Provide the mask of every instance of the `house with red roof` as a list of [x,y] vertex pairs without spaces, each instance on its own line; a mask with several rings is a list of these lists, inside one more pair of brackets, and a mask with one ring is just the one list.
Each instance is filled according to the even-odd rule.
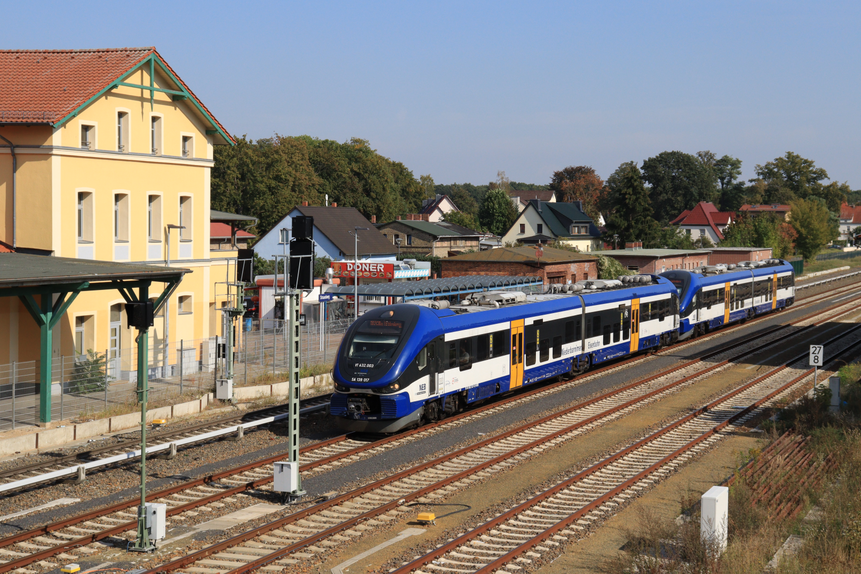
[[669,224],[676,225],[683,229],[692,240],[707,238],[716,246],[724,237],[724,232],[733,220],[734,213],[730,212],[721,212],[710,202],[699,202],[696,206],[683,212]]
[[456,212],[460,211],[452,200],[448,195],[438,194],[432,199],[424,199],[422,203],[422,208],[419,213],[424,221],[435,223],[443,220],[447,213]]
[[[168,298],[149,333],[151,360],[167,369],[176,361],[178,341],[202,341],[222,332],[216,283],[223,282],[228,268],[227,254],[211,251],[210,173],[214,164],[213,146],[235,144],[233,137],[154,47],[83,50],[0,50],[0,241],[19,252],[85,260],[154,264],[190,270]],[[134,354],[123,352],[135,348],[136,330],[129,328],[123,294],[118,291],[81,292],[53,330],[53,355],[71,357],[86,354],[88,349],[108,351],[109,377],[122,378],[136,370]],[[40,355],[38,328],[17,318],[29,313],[18,301],[10,300],[0,310],[0,330],[17,343],[0,347],[0,364],[38,359]],[[148,296],[159,297],[165,285],[153,282]]]
[[739,212],[755,216],[768,213],[775,213],[786,221],[790,220],[791,206],[786,204],[745,204],[740,207]]
[[854,236],[858,233],[861,226],[861,205],[853,205],[842,203],[839,219],[839,230],[841,239],[846,239],[850,241],[849,245],[854,244]]

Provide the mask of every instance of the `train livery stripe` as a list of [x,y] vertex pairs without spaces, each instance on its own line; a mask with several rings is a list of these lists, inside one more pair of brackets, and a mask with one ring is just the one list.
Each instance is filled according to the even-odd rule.
[[518,388],[523,385],[524,365],[524,347],[523,343],[524,333],[524,320],[520,319],[511,322],[511,349],[510,354],[511,360],[510,383],[510,389]]
[[631,321],[630,344],[630,353],[636,353],[639,349],[639,326],[640,304],[639,298],[632,298],[631,303]]
[[731,295],[731,282],[725,283],[724,319],[723,324],[729,324],[731,305],[730,307]]

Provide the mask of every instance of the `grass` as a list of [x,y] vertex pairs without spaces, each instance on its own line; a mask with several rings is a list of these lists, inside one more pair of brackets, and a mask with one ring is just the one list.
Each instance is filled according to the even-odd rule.
[[[768,474],[756,484],[747,484],[739,472],[730,488],[728,543],[726,551],[720,556],[700,540],[699,493],[686,493],[679,499],[683,519],[675,521],[659,520],[643,511],[626,533],[625,553],[605,566],[604,572],[676,573],[761,573],[789,535],[803,536],[803,545],[796,556],[782,561],[776,572],[780,574],[861,574],[861,467],[861,364],[849,364],[840,369],[842,409],[838,415],[827,412],[828,394],[802,400],[782,410],[777,421],[762,425],[773,440],[788,430],[809,437],[808,448],[813,461],[836,461],[836,466],[825,473],[824,483],[815,488],[794,478],[802,511],[793,518],[780,518],[770,514],[761,502],[756,502],[766,486],[774,486],[793,468],[778,456],[767,463]],[[806,522],[803,518],[815,504],[822,508],[821,520]],[[749,451],[738,467],[761,456],[764,448]]]

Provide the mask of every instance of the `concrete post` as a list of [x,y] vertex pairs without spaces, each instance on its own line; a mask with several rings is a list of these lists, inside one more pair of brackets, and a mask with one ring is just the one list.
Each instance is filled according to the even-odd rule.
[[708,548],[716,550],[719,555],[725,551],[727,544],[728,514],[729,487],[713,486],[701,497],[701,539]]
[[831,393],[831,397],[829,411],[833,413],[839,413],[840,409],[840,376],[833,376],[829,378],[829,386]]

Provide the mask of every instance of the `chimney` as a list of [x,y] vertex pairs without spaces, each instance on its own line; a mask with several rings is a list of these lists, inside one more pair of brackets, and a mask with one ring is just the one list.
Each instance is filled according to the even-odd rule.
[[376,224],[377,220],[376,215],[372,215],[370,220],[372,224]]
[[336,202],[332,202],[331,207],[335,208],[339,206],[337,204]]
[[309,205],[308,201],[304,201],[302,202],[302,206],[308,207],[307,206]]
[[637,246],[637,242],[626,242],[625,244],[625,248],[628,249],[635,249]]
[[583,207],[582,200],[577,200],[576,203],[578,207],[578,209],[582,212],[584,212]]
[[397,216],[397,220],[399,221],[401,220],[401,216]]

